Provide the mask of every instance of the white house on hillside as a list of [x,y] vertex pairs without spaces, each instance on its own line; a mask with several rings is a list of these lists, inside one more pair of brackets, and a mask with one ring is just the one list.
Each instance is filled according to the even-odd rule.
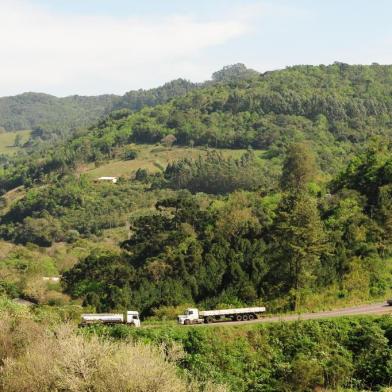
[[100,177],[96,180],[99,181],[109,181],[115,184],[116,182],[117,184],[118,178],[116,177],[111,177],[107,176],[109,177]]

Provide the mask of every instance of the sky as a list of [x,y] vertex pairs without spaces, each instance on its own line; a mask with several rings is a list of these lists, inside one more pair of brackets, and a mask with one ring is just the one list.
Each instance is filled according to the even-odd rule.
[[226,65],[240,63],[262,72],[297,64],[328,64],[338,61],[354,64],[392,64],[392,0],[164,0],[0,0],[0,96],[9,96],[28,91],[43,92],[59,96],[75,95],[122,94],[129,90],[155,87],[180,77],[197,82],[209,79],[212,73]]

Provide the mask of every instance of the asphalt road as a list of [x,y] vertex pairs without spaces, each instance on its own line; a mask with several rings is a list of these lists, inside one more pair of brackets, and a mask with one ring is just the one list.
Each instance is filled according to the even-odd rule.
[[370,304],[334,310],[310,313],[297,314],[262,317],[258,319],[249,321],[223,322],[218,322],[207,324],[198,324],[192,326],[208,326],[231,325],[242,325],[258,323],[305,320],[328,318],[345,316],[356,315],[373,315],[392,314],[392,306],[388,306],[385,302],[382,303]]

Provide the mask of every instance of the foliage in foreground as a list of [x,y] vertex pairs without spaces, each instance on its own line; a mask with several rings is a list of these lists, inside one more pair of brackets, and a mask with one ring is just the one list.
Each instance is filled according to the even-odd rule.
[[[122,342],[101,339],[95,336],[85,337],[77,333],[71,325],[65,324],[50,326],[34,321],[29,313],[14,306],[11,312],[1,308],[0,331],[0,389],[5,392],[50,392],[54,391],[75,392],[102,392],[110,390],[124,392],[175,392],[200,391],[201,386],[180,376],[176,363],[181,360],[182,350],[177,346],[170,351],[165,352],[158,347],[140,343]],[[203,391],[224,391],[224,387],[214,386],[204,382]]]

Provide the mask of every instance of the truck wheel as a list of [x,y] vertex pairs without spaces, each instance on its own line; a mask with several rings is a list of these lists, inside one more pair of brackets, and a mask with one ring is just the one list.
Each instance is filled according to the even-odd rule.
[[186,325],[190,325],[190,319],[189,321],[188,319],[184,321],[185,326]]
[[255,315],[251,314],[249,316],[249,320],[254,320],[255,319]]
[[248,319],[248,314],[247,316],[246,314],[242,316],[243,321],[247,321]]
[[210,316],[209,315],[206,319],[206,323],[210,323],[214,322],[214,318]]
[[238,321],[242,321],[242,315],[236,315],[235,320]]

